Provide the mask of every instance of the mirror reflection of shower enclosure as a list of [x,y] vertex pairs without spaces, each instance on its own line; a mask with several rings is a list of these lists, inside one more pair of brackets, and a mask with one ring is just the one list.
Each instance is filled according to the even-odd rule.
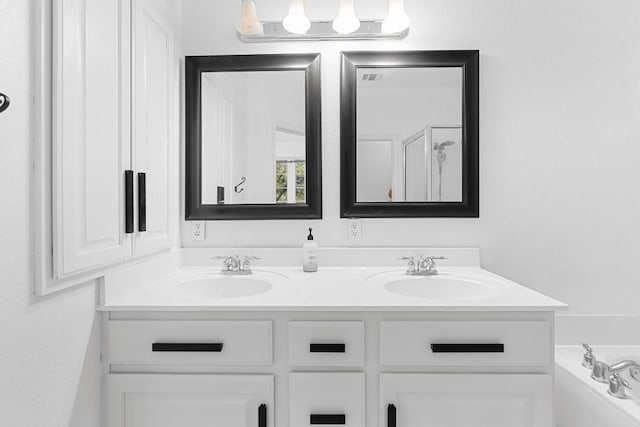
[[361,68],[357,70],[357,102],[356,193],[357,201],[366,203],[403,202],[462,202],[462,98],[463,80],[462,69],[458,67],[440,67],[436,68]]
[[429,126],[403,141],[404,201],[410,202],[419,201],[452,202],[459,202],[462,198],[462,130],[460,126]]

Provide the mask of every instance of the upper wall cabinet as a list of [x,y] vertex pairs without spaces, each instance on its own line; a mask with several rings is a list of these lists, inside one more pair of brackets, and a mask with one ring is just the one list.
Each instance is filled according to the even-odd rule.
[[341,217],[479,217],[478,154],[478,56],[478,51],[408,51],[404,52],[347,52],[342,56],[341,114]]
[[54,191],[53,197],[54,271],[58,279],[102,265],[124,260],[132,255],[131,237],[125,232],[125,184],[124,171],[130,168],[130,35],[129,31],[130,11],[125,0],[105,1],[76,0],[55,2],[54,18],[53,159]]
[[53,276],[62,279],[126,260],[131,257],[165,249],[170,246],[170,151],[175,145],[178,114],[174,107],[176,100],[177,61],[173,49],[172,25],[167,24],[168,14],[162,5],[171,1],[132,0],[97,1],[75,0],[54,2],[53,19],[53,141],[52,162],[53,188],[52,206],[53,222],[52,226],[54,253]]
[[321,218],[321,132],[320,59],[318,54],[288,55],[210,56],[186,58],[186,220],[306,219]]
[[178,77],[178,66],[174,43],[175,37],[170,17],[172,0],[133,0],[133,119],[132,123],[133,131],[132,159],[133,169],[138,174],[137,197],[137,234],[134,243],[135,256],[146,254],[169,247],[171,242],[171,210],[179,202],[171,197],[172,189],[178,189],[177,178],[171,173],[177,165],[177,153],[175,141],[179,140]]

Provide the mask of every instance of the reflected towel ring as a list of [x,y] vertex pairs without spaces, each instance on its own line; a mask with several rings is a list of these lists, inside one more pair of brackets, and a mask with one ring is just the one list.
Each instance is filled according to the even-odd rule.
[[241,188],[239,189],[246,181],[247,180],[246,177],[242,176],[241,178],[241,182],[235,186],[234,185],[234,189],[235,193],[240,193],[245,190],[243,189],[245,188]]
[[10,104],[10,98],[6,95],[2,93],[0,93],[0,113],[4,112],[9,106]]

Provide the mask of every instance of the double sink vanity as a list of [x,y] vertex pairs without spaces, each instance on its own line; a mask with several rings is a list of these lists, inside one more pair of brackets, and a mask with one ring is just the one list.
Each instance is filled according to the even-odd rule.
[[[43,127],[57,131],[43,138],[34,168],[39,196],[34,210],[35,295],[43,295],[99,279],[106,427],[302,427],[322,424],[355,427],[552,427],[554,313],[565,305],[482,269],[478,249],[356,248],[320,249],[318,273],[303,273],[300,249],[216,249],[208,246],[251,246],[269,237],[269,244],[286,245],[303,226],[341,227],[356,221],[342,240],[338,229],[322,236],[335,245],[382,242],[427,244],[439,218],[478,218],[480,214],[479,158],[480,52],[476,50],[381,50],[372,44],[365,50],[345,51],[338,45],[321,53],[283,47],[278,54],[206,55],[197,36],[182,40],[176,2],[155,0],[61,3],[50,11],[53,30],[38,38],[52,41],[50,58],[57,79],[42,76]],[[391,218],[434,218],[430,223],[415,222],[408,241],[395,220],[384,224],[385,235],[362,241],[360,219],[384,222]],[[340,188],[322,175],[336,174],[339,164]],[[206,19],[197,34],[210,34],[212,20]],[[254,240],[274,220],[286,221]],[[339,127],[339,142],[333,133],[323,131],[327,124]],[[207,11],[192,10],[183,16],[206,16]],[[244,271],[223,275],[229,264]],[[460,241],[477,241],[462,230]],[[208,2],[185,2],[192,9]]]
[[[256,249],[260,258],[238,275],[221,272],[222,262],[209,259],[234,252],[210,249],[184,249],[181,262],[155,261],[107,275],[99,311],[103,312],[104,340],[103,362],[106,381],[107,427],[167,427],[176,425],[246,427],[294,427],[316,425],[408,427],[429,425],[519,427],[551,426],[554,353],[554,311],[565,308],[563,304],[489,272],[479,267],[479,252],[474,249],[424,250],[425,255],[446,257],[420,274],[407,274],[407,260],[396,259],[406,255],[419,256],[414,249],[321,249],[322,268],[316,273],[304,273],[298,265],[299,251],[283,249]],[[151,272],[156,276],[153,280],[140,281]]]

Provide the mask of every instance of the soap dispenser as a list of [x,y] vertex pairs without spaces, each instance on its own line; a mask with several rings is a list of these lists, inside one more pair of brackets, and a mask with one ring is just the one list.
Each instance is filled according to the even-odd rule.
[[317,272],[318,268],[318,246],[314,239],[312,232],[312,228],[309,228],[309,234],[306,241],[303,245],[303,270],[306,272]]

